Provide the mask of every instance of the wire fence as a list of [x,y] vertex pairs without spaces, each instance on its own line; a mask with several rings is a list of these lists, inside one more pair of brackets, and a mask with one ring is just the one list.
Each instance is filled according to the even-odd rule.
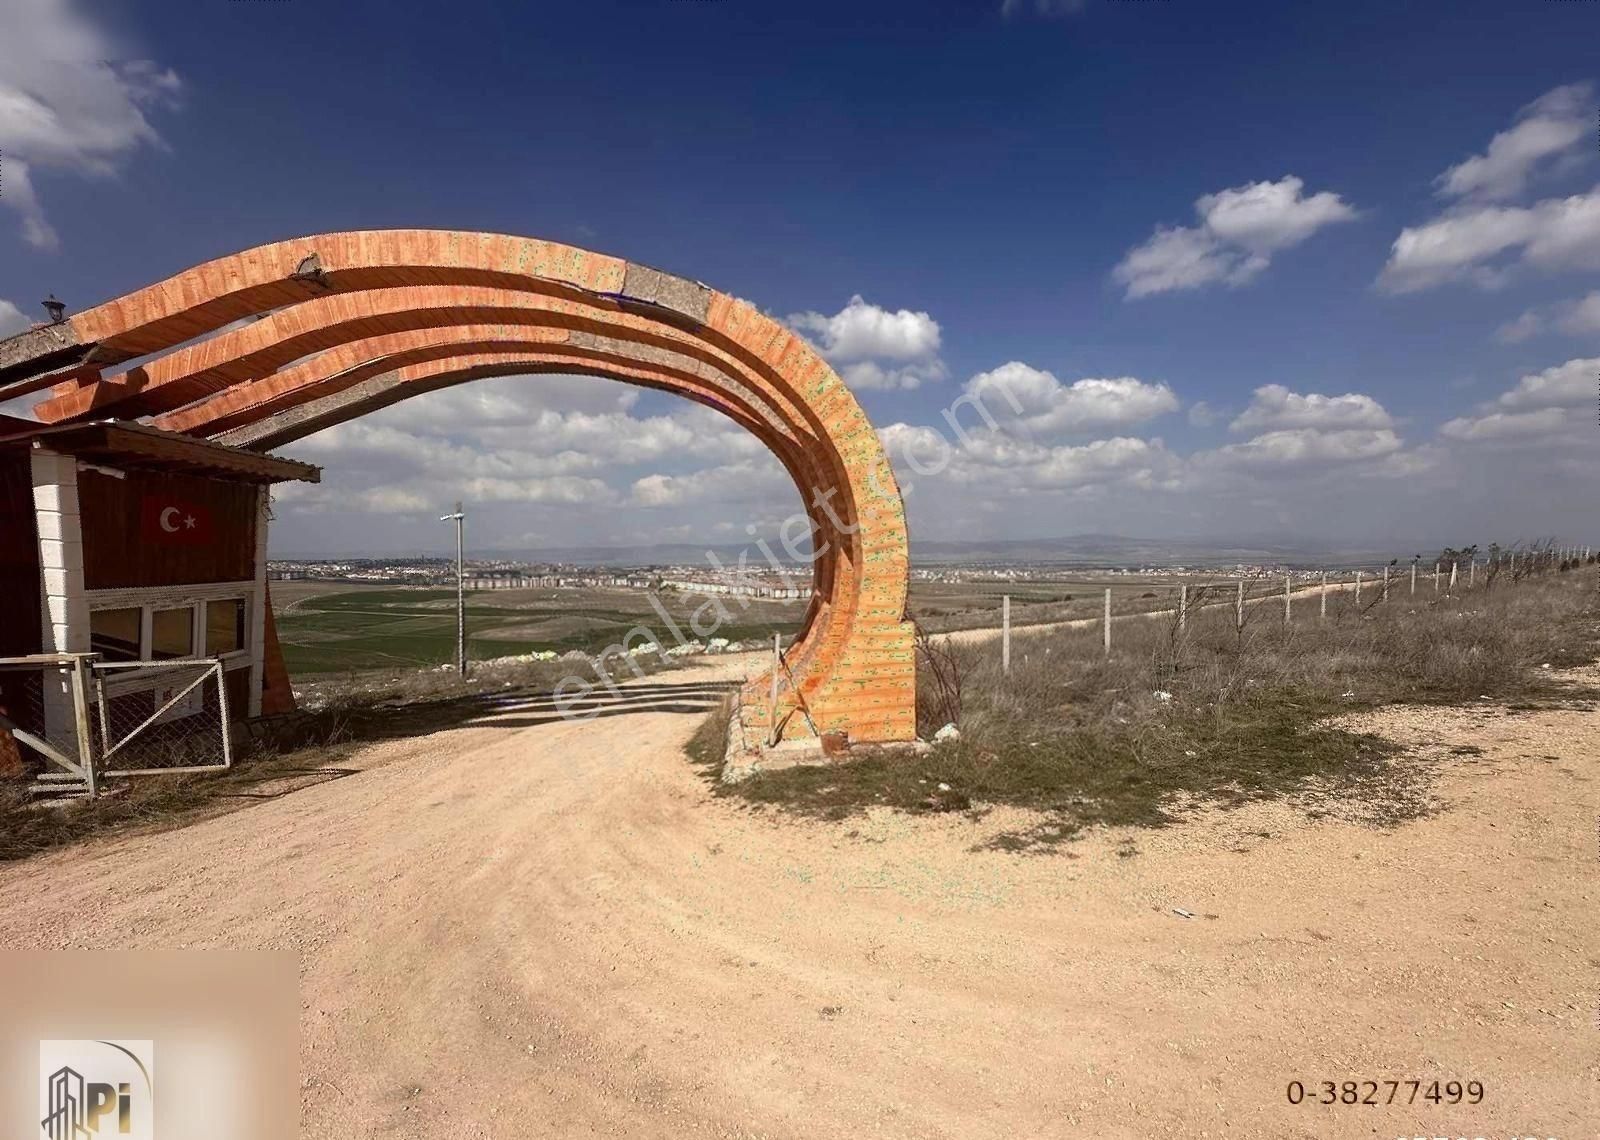
[[0,659],[0,776],[32,777],[32,791],[47,796],[92,796],[104,789],[107,777],[222,770],[232,766],[231,716],[225,665],[220,658],[107,663],[94,654],[40,655]]
[[[1180,636],[1191,622],[1231,610],[1232,623],[1241,634],[1250,623],[1274,617],[1287,624],[1310,613],[1319,621],[1340,621],[1368,614],[1377,607],[1399,602],[1424,603],[1474,590],[1483,590],[1600,564],[1600,554],[1589,547],[1570,547],[1542,543],[1509,548],[1492,547],[1483,558],[1472,548],[1424,567],[1420,555],[1403,564],[1398,558],[1381,567],[1256,573],[1242,578],[1184,583],[1170,587],[1170,601],[1120,615],[1113,612],[1113,588],[1105,588],[1103,612],[1099,619],[1079,619],[1031,628],[1101,626],[1103,653],[1112,654],[1114,623],[1120,620],[1167,618]],[[1000,651],[1003,672],[1010,671],[1012,630],[1010,596],[1002,596]]]

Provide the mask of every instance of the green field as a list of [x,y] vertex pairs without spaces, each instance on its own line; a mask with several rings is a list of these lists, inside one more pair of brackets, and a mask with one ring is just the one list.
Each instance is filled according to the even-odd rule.
[[[280,641],[289,670],[296,677],[367,670],[427,667],[452,662],[455,654],[455,595],[452,589],[293,581],[274,583],[271,590]],[[642,624],[669,646],[677,639],[641,590],[598,588],[476,591],[467,595],[468,654],[474,661],[540,650],[599,652]],[[1216,581],[1218,576],[1151,575],[1138,577],[1081,575],[1045,582],[912,583],[908,611],[930,632],[998,626],[1003,595],[1012,597],[1012,621],[1017,626],[1099,616],[1106,587],[1113,589],[1113,609],[1119,614],[1172,605],[1178,582]],[[656,596],[686,638],[717,636],[733,641],[768,642],[774,631],[794,635],[805,608],[799,601],[721,599],[731,618],[709,634],[696,634],[690,620],[708,601],[702,596],[666,591]],[[703,611],[701,631],[715,618],[714,610]]]
[[[363,670],[435,666],[454,660],[456,640],[455,593],[450,589],[372,586],[338,583],[274,582],[272,596],[278,633],[290,673],[295,677]],[[593,588],[484,591],[467,594],[468,657],[475,660],[523,654],[538,650],[599,652],[642,624],[670,648],[677,639],[641,590]],[[737,641],[768,641],[774,631],[793,635],[804,612],[802,603],[749,599],[748,608],[729,598],[721,600],[731,618],[710,635]],[[695,637],[690,621],[707,599],[668,591],[657,596],[686,639]],[[717,614],[710,609],[702,613],[700,628],[706,630]]]

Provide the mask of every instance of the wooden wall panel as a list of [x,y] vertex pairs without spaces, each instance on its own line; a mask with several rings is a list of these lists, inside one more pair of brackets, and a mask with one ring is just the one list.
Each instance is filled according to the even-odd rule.
[[29,454],[25,448],[0,448],[0,657],[38,653],[41,645],[41,592],[38,549]]
[[[85,584],[87,589],[150,587],[253,580],[256,518],[256,485],[195,476],[131,471],[122,480],[84,469],[78,479],[84,542]],[[169,541],[148,532],[144,509],[147,496],[198,507],[205,520],[206,540],[197,544]]]

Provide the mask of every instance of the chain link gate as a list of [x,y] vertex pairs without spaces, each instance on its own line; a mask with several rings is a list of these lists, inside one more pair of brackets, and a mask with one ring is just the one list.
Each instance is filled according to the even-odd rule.
[[102,776],[121,776],[226,770],[233,764],[227,689],[223,663],[218,659],[196,658],[176,660],[91,663],[97,759]]
[[0,761],[0,774],[18,776],[28,771],[30,756],[43,766],[32,783],[33,792],[51,796],[92,796],[96,791],[95,743],[89,728],[89,677],[86,654],[40,654],[0,659]]
[[123,662],[100,661],[97,654],[43,654],[0,659],[0,777],[38,769],[30,789],[37,795],[51,797],[93,796],[103,789],[106,777],[221,771],[232,767],[231,719],[224,662],[208,658]]

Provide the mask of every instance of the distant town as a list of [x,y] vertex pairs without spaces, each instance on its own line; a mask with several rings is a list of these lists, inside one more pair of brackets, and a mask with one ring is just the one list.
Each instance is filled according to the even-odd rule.
[[[608,588],[801,599],[810,595],[810,574],[808,566],[653,564],[633,566],[603,566],[476,557],[464,561],[463,586],[470,591],[524,589],[579,589]],[[1308,573],[1276,563],[1197,567],[1179,565],[1083,566],[1064,567],[1058,564],[932,564],[910,570],[913,581],[956,584],[968,583],[1080,581],[1084,578],[1212,573],[1238,577]],[[420,556],[407,558],[275,559],[268,562],[267,577],[274,581],[298,580],[428,587],[454,586],[457,572],[453,558]]]

